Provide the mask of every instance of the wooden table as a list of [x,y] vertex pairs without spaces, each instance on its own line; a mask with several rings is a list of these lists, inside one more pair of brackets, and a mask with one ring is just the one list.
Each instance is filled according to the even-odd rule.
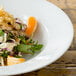
[[39,70],[32,72],[24,74],[18,75],[15,76],[76,76],[76,0],[48,0],[48,1],[53,3],[62,9],[70,18],[73,24],[75,33],[73,41],[71,47],[69,49],[62,57],[52,64],[49,65]]

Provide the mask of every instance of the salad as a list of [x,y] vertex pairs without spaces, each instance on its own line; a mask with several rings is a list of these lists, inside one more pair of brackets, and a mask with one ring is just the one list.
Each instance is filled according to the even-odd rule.
[[42,49],[43,45],[38,43],[38,41],[35,41],[32,39],[35,31],[37,27],[37,21],[35,17],[30,17],[27,19],[27,23],[25,25],[22,20],[18,18],[14,18],[14,16],[10,14],[3,9],[0,9],[0,65],[2,66],[6,66],[18,64],[26,61],[27,60],[23,58],[23,55],[29,54],[33,55],[36,51],[40,51]]

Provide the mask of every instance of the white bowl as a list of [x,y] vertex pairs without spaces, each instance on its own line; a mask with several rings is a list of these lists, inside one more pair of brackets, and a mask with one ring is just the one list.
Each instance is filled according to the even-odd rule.
[[[54,5],[46,1],[42,0],[0,0],[0,5],[4,6],[5,9],[9,12],[17,17],[19,17],[23,19],[25,23],[26,19],[26,17],[31,16],[33,16],[37,18],[38,22],[39,25],[34,38],[38,40],[39,40],[40,43],[44,44],[44,47],[42,51],[36,56],[32,57],[32,59],[26,61],[26,62],[19,64],[11,66],[1,66],[0,69],[0,75],[12,75],[16,74],[25,73],[36,70],[45,66],[49,64],[50,64],[56,60],[61,56],[62,56],[67,49],[68,49],[72,41],[73,37],[73,28],[72,24],[70,20],[64,12]],[[28,58],[31,56],[27,57]]]

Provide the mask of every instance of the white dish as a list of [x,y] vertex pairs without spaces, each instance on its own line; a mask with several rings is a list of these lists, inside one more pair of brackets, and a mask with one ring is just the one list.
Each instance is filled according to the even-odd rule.
[[26,20],[26,17],[31,16],[32,16],[36,17],[39,23],[39,26],[36,34],[34,38],[39,40],[40,42],[44,44],[44,48],[43,49],[38,55],[27,61],[23,63],[11,66],[1,66],[0,69],[0,75],[13,75],[23,73],[25,73],[39,69],[49,64],[50,64],[56,60],[61,56],[64,54],[64,53],[69,47],[72,41],[73,37],[73,28],[72,24],[70,20],[64,12],[54,5],[44,0],[6,0],[8,1],[4,0],[0,0],[0,5],[4,6],[5,9],[10,13],[18,17],[20,17],[24,20]]

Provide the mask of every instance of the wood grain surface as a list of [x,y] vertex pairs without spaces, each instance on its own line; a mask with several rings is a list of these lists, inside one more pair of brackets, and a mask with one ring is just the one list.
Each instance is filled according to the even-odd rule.
[[51,2],[56,5],[60,8],[68,15],[72,22],[74,27],[74,32],[75,30],[74,34],[74,38],[72,43],[69,49],[68,50],[62,57],[52,64],[49,65],[43,68],[36,71],[24,74],[18,75],[15,76],[76,76],[76,0],[49,0],[47,1]]

